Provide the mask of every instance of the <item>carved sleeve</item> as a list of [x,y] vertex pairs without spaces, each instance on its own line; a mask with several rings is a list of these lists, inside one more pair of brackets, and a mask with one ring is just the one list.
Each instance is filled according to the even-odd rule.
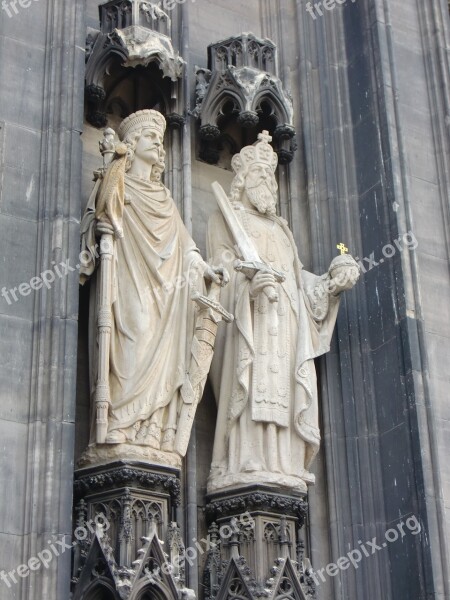
[[302,274],[304,285],[305,294],[309,304],[308,308],[315,321],[319,322],[324,320],[328,314],[330,305],[329,286],[329,278],[328,274],[317,276],[308,272],[303,269]]

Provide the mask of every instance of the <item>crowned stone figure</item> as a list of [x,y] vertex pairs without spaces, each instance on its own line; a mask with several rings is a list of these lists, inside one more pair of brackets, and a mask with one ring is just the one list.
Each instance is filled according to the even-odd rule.
[[[164,170],[163,140],[166,124],[164,116],[155,110],[141,110],[131,115],[121,123],[118,133],[122,143],[116,145],[114,157],[102,178],[97,182],[82,222],[82,247],[87,258],[81,268],[81,284],[91,277],[90,340],[90,377],[93,409],[90,446],[84,458],[86,463],[99,458],[146,458],[156,462],[178,466],[181,459],[176,456],[176,436],[180,428],[191,426],[179,419],[184,399],[183,390],[188,390],[192,402],[193,392],[190,383],[190,372],[198,309],[191,297],[193,292],[202,293],[205,285],[204,279],[220,284],[224,282],[224,270],[212,268],[204,262],[181,218],[169,191],[161,182],[161,175]],[[106,381],[101,385],[108,389],[101,399],[107,408],[104,435],[99,444],[95,409],[99,367],[103,366],[99,340],[105,331],[102,322],[108,325]],[[100,285],[98,273],[109,266],[102,262],[98,270],[97,239],[109,237],[114,243],[110,276]],[[110,300],[110,319],[103,317],[109,310],[101,304],[106,295]]]
[[231,272],[231,283],[223,290],[221,301],[225,308],[236,316],[234,323],[219,332],[210,375],[218,407],[218,413],[211,471],[208,482],[208,492],[255,483],[283,486],[299,492],[306,492],[307,484],[315,482],[310,466],[319,448],[318,397],[314,358],[328,352],[338,310],[340,292],[352,288],[359,276],[359,267],[350,255],[336,257],[325,276],[316,276],[304,270],[298,256],[293,236],[285,220],[276,215],[278,189],[275,177],[277,157],[269,143],[272,138],[264,131],[255,145],[246,147],[231,160],[235,176],[232,184],[230,197],[219,203],[221,210],[212,215],[208,225],[208,254],[212,264],[222,263]]

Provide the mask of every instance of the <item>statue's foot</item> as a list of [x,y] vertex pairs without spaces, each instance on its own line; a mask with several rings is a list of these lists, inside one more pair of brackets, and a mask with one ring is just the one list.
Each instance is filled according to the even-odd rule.
[[127,439],[124,433],[120,430],[115,430],[107,434],[107,436],[105,442],[107,444],[120,444],[124,443],[128,440]]
[[161,450],[169,452],[173,451],[174,447],[175,439],[175,430],[174,428],[170,428],[165,430],[161,447]]

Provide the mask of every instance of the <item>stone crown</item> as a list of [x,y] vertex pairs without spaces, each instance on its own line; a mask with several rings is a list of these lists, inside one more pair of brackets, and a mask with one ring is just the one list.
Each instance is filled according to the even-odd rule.
[[162,113],[152,109],[144,109],[146,110],[141,110],[134,113],[125,118],[119,126],[118,133],[120,140],[123,141],[130,134],[143,129],[143,128],[154,129],[163,137],[166,129],[166,120]]
[[232,160],[232,167],[237,176],[242,170],[245,170],[253,164],[261,164],[269,166],[275,173],[278,162],[278,157],[269,143],[272,139],[266,130],[261,133],[258,136],[258,141],[251,146],[247,146],[242,149],[240,153],[235,155]]

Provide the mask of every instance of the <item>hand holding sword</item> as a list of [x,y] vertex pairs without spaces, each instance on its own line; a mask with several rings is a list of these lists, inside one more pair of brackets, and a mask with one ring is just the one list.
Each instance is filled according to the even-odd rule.
[[273,282],[282,283],[285,279],[285,275],[261,261],[257,251],[239,219],[224,190],[218,182],[214,182],[212,186],[218,205],[234,239],[236,247],[241,255],[241,260],[235,261],[234,266],[235,270],[242,272],[252,281],[255,279],[252,291],[254,295],[262,291],[271,303],[278,302],[278,294]]

